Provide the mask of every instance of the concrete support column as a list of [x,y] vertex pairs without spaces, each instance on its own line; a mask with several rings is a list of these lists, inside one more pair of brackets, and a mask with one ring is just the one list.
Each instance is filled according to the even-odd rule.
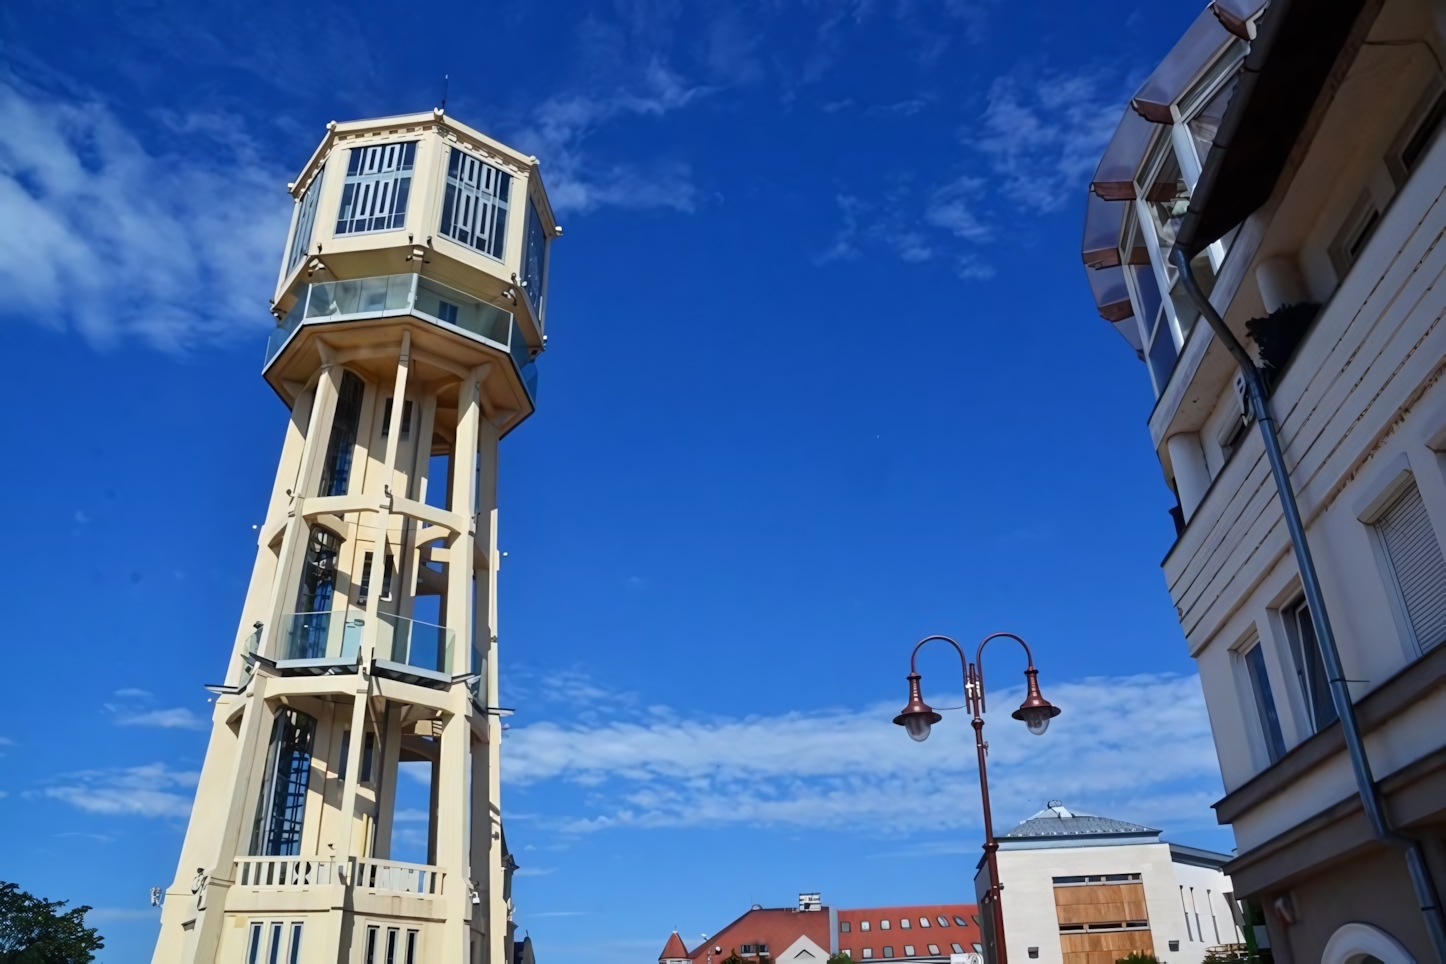
[[[467,868],[467,804],[466,782],[467,748],[470,737],[470,725],[466,712],[455,712],[448,716],[443,725],[437,763],[433,766],[436,863],[447,870],[444,896],[447,918],[445,930],[443,960],[457,963],[467,959],[470,940],[468,919],[470,915],[469,892],[466,882]],[[466,695],[460,684],[453,687],[459,710],[463,708]]]
[[1180,433],[1167,438],[1166,445],[1173,469],[1176,488],[1186,522],[1193,516],[1209,487],[1212,480],[1208,470],[1198,433]]

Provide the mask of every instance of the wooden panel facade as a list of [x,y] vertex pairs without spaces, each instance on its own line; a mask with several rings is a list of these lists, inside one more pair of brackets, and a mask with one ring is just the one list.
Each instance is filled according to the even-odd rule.
[[1058,921],[1061,925],[1074,924],[1109,923],[1148,920],[1143,884],[1138,882],[1117,884],[1099,884],[1056,886],[1054,891]]
[[1125,957],[1133,950],[1145,954],[1154,954],[1154,948],[1150,929],[1093,933],[1061,934],[1060,938],[1064,964],[1112,964],[1119,959]]

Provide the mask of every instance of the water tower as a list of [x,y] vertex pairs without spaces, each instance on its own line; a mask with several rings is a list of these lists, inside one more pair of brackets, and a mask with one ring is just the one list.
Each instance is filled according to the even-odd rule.
[[[558,228],[540,180],[537,161],[437,112],[332,124],[290,191],[296,203],[272,307],[279,322],[266,347],[263,376],[291,413],[225,682],[216,686],[214,724],[175,880],[166,893],[155,963],[317,964],[510,964],[510,869],[500,812],[496,578],[498,442],[535,410],[535,359],[544,347],[548,254]],[[431,773],[424,860],[393,860],[399,778]],[[410,811],[413,846],[420,850],[420,818]]]

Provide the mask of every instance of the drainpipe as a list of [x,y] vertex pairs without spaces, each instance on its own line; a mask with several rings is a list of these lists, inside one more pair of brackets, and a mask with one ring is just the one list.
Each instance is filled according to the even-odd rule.
[[1196,283],[1185,249],[1177,244],[1168,256],[1179,272],[1181,285],[1235,360],[1246,381],[1250,410],[1258,422],[1294,551],[1335,708],[1340,721],[1362,805],[1377,840],[1404,851],[1411,881],[1427,930],[1439,960],[1446,964],[1446,928],[1435,883],[1419,842],[1390,828],[1378,788],[1373,776],[1305,532],[1273,420],[1262,373]]

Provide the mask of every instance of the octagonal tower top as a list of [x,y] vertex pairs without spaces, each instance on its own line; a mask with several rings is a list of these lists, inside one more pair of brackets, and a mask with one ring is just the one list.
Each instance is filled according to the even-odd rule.
[[267,348],[265,375],[284,398],[287,384],[302,374],[289,356],[306,338],[302,328],[407,314],[505,346],[530,397],[535,394],[531,361],[544,348],[548,257],[551,239],[561,234],[541,181],[538,161],[436,111],[327,125],[327,134],[289,189],[296,202],[271,309],[280,322]]

